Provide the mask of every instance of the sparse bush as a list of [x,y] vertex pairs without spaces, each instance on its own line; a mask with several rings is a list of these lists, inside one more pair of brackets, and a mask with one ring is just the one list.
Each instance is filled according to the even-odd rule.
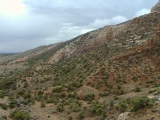
[[136,82],[138,78],[137,77],[133,75],[132,78],[133,81]]
[[55,103],[55,104],[59,103],[59,98],[57,97],[51,97],[53,98],[48,98],[47,103]]
[[10,117],[14,119],[12,120],[29,120],[30,118],[30,116],[26,114],[21,111],[17,110],[14,111],[13,110],[10,114]]
[[84,112],[83,111],[79,113],[78,118],[79,120],[80,118],[80,120],[84,118]]
[[57,104],[57,110],[60,112],[64,111],[64,105],[63,104],[59,104],[58,106]]
[[90,105],[90,110],[92,114],[99,115],[105,114],[105,108],[106,108],[104,104],[103,106],[103,104],[98,102],[98,101],[94,102]]
[[4,93],[2,92],[0,92],[0,98],[4,98]]
[[44,108],[46,106],[45,102],[42,101],[41,104],[41,108]]
[[95,95],[93,94],[88,94],[84,96],[84,100],[90,101],[94,100]]
[[73,120],[72,116],[69,116],[68,120]]
[[60,85],[60,87],[56,87],[52,89],[52,92],[61,93],[63,89]]
[[7,110],[8,106],[5,104],[0,103],[0,107],[4,110]]
[[18,102],[14,99],[10,99],[9,107],[12,109],[16,107],[17,103]]
[[114,96],[114,100],[118,100],[120,98],[118,96]]
[[98,94],[102,97],[109,95],[109,93],[107,92],[102,92],[104,93],[100,93]]
[[132,112],[133,110],[134,112],[138,110],[142,109],[146,107],[150,107],[153,106],[153,101],[146,97],[140,97],[142,98],[135,99],[133,102]]
[[122,102],[120,102],[117,107],[121,112],[125,112],[125,111],[127,107],[127,103],[124,101]]
[[135,92],[141,92],[141,88],[137,86],[135,88]]
[[23,89],[22,89],[17,93],[20,95],[24,95],[25,92],[27,92]]

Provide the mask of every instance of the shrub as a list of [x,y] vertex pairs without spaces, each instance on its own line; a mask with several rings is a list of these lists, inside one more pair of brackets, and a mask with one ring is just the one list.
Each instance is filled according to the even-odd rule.
[[69,116],[68,120],[73,120],[72,116]]
[[133,110],[134,112],[138,110],[142,109],[146,107],[151,107],[153,105],[153,101],[146,97],[140,97],[142,98],[135,99],[133,102],[132,112]]
[[19,95],[23,95],[25,92],[24,88],[23,90],[22,88],[18,93]]
[[48,98],[47,103],[55,103],[55,104],[59,103],[59,98],[57,97],[51,97],[53,98]]
[[141,92],[141,88],[137,86],[135,88],[135,92]]
[[17,110],[14,111],[13,110],[10,114],[10,117],[14,119],[12,120],[29,120],[30,118],[30,116],[26,114],[21,111]]
[[94,100],[95,95],[93,94],[89,94],[85,95],[84,99],[88,101],[90,101]]
[[132,78],[133,81],[136,82],[138,78],[137,77],[133,75]]
[[59,97],[62,98],[66,97],[66,93],[65,92],[61,92],[63,93],[60,93]]
[[7,110],[8,106],[5,104],[1,104],[0,102],[0,106],[3,110]]
[[97,115],[101,115],[106,113],[104,109],[105,109],[105,105],[102,104],[97,101],[95,102],[93,102],[90,107],[90,111],[94,114]]
[[57,107],[57,110],[60,112],[64,111],[64,105],[63,104],[59,104]]
[[61,93],[63,89],[63,87],[59,86],[61,87],[56,87],[52,89],[52,92]]
[[13,99],[11,99],[9,105],[9,106],[11,109],[16,107],[17,103],[17,101]]
[[127,107],[127,103],[124,101],[122,102],[120,102],[117,107],[121,112],[125,112],[125,111]]
[[70,103],[70,108],[71,108],[73,112],[79,112],[81,109],[80,105],[81,107],[81,104],[77,103]]
[[102,97],[109,95],[109,92],[102,92],[104,93],[100,93],[98,94]]
[[2,92],[0,92],[0,98],[4,98],[4,93]]
[[41,108],[44,108],[46,106],[45,102],[41,102]]
[[24,93],[24,99],[31,98],[31,94],[30,93],[26,93],[25,95]]
[[84,112],[83,111],[79,113],[78,118],[79,119],[83,119],[84,117]]

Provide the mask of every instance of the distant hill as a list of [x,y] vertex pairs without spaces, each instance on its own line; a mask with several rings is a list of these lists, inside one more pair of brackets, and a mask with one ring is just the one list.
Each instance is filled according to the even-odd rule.
[[5,55],[3,56],[8,55],[12,55],[17,53],[0,53],[0,55]]

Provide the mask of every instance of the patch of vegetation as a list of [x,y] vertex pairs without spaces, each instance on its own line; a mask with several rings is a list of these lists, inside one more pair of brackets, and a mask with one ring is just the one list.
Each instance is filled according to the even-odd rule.
[[10,113],[10,117],[14,119],[12,120],[30,120],[30,116],[27,114],[26,114],[23,112],[19,110],[15,110]]
[[106,105],[98,102],[97,100],[96,102],[92,102],[90,106],[90,110],[93,115],[96,115],[100,116],[101,115],[105,115],[106,114],[105,107],[106,109]]
[[8,108],[9,107],[5,104],[0,103],[0,107],[4,110],[7,110]]
[[138,98],[134,100],[133,101],[133,105],[131,110],[135,112],[136,111],[141,110],[139,109],[143,109],[147,107],[152,107],[153,105],[153,100],[148,99],[150,98],[144,97],[140,97],[142,98]]

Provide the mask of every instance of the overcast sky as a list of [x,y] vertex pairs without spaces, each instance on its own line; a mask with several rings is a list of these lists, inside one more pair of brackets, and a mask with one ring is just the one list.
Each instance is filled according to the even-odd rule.
[[103,27],[106,25],[112,25],[120,23],[141,15],[149,13],[151,9],[159,0],[0,0],[0,53],[5,52],[22,52],[26,50],[34,48],[41,45],[46,45],[56,43],[56,42],[68,40],[79,35],[95,29]]

